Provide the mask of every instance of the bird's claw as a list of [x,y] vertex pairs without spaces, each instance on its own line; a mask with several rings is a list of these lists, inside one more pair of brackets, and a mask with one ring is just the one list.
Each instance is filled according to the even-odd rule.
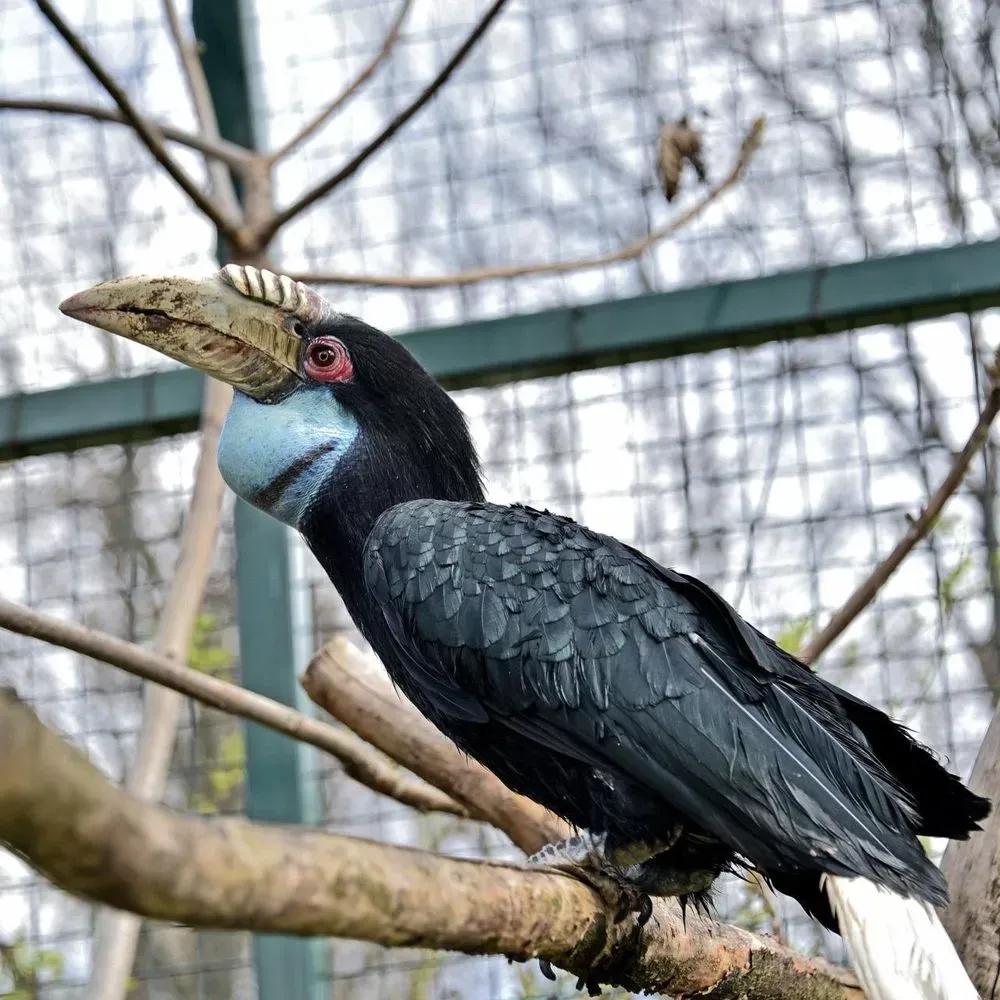
[[538,961],[540,971],[545,978],[551,981],[555,981],[557,977],[548,959],[539,958]]
[[[631,912],[638,915],[632,931],[628,936],[635,948],[641,939],[642,930],[652,915],[652,900],[648,894],[609,874],[581,867],[534,865],[535,870],[549,870],[574,877],[595,891],[614,916],[615,924],[621,923]],[[579,978],[575,988],[578,992],[586,989],[589,996],[596,997],[603,992],[602,984],[607,978],[607,969],[594,967],[588,975]],[[551,964],[547,959],[539,958],[539,969],[545,978],[555,981],[556,976]]]
[[648,894],[631,883],[617,867],[609,862],[605,852],[606,834],[594,835],[586,833],[556,844],[548,844],[528,859],[528,865],[536,869],[553,871],[570,875],[592,888],[614,915],[614,923],[619,923],[632,913],[636,913],[639,927],[643,927],[652,915],[652,902]]
[[[619,924],[634,912],[637,916],[633,939],[639,941],[642,929],[651,917],[653,907],[650,895],[632,884],[620,868],[609,862],[604,850],[605,839],[603,835],[596,836],[584,834],[556,844],[548,845],[527,860],[527,866],[534,870],[555,872],[573,877],[593,890],[612,913],[614,923]],[[595,969],[590,975],[579,979],[576,990],[586,989],[591,997],[601,994],[601,973]],[[540,972],[548,979],[556,979],[551,963],[544,959],[539,959]]]
[[614,916],[614,923],[620,923],[633,913],[637,914],[637,923],[640,928],[645,926],[652,914],[652,901],[649,895],[628,882],[609,873],[587,868],[581,868],[568,873],[586,884],[596,892]]

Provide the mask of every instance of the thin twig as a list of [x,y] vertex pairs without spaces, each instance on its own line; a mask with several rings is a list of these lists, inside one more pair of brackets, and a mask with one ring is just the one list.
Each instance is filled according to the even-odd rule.
[[[184,131],[164,123],[149,121],[150,127],[160,133],[164,139],[195,149],[210,158],[220,160],[237,170],[242,171],[254,154],[235,143],[222,139],[211,139]],[[122,114],[114,109],[67,100],[52,100],[40,98],[23,98],[0,97],[0,110],[8,110],[76,115],[100,121],[125,125],[130,124]]]
[[537,957],[598,981],[671,996],[783,996],[800,1000],[862,1000],[856,981],[847,971],[797,953],[766,938],[689,913],[684,921],[675,900],[655,900],[652,917],[642,929],[631,919],[617,921],[595,892],[572,876],[495,863],[456,859],[358,838],[231,817],[196,817],[138,800],[115,786],[82,753],[45,726],[8,688],[0,696],[0,839],[57,886],[77,895],[159,920],[199,927],[367,940],[391,947],[407,946],[504,955],[521,962]]
[[438,811],[465,817],[468,811],[446,794],[399,769],[354,734],[314,719],[267,697],[182,665],[152,651],[104,633],[58,619],[0,598],[0,627],[65,648],[116,667],[146,680],[178,692],[206,705],[258,724],[312,746],[336,758],[350,777],[371,789],[423,812]]
[[176,161],[165,147],[160,133],[136,108],[126,94],[82,40],[61,16],[50,0],[35,0],[36,5],[118,106],[124,118],[142,140],[150,152],[202,213],[227,235],[235,236],[240,225],[222,206],[217,200],[200,189],[196,183]]
[[495,0],[442,69],[413,102],[398,114],[368,143],[343,166],[332,175],[301,196],[289,206],[277,212],[253,234],[257,245],[266,246],[277,232],[291,220],[350,177],[373,155],[395,135],[408,121],[430,101],[462,62],[504,7],[508,0]]
[[279,148],[266,155],[266,160],[272,165],[286,156],[318,130],[355,94],[389,56],[397,43],[401,34],[401,29],[414,0],[401,0],[396,16],[383,40],[382,45],[370,61],[344,89],[339,95],[330,102],[304,127]]
[[762,140],[765,120],[761,115],[754,121],[744,138],[736,161],[727,175],[709,189],[691,206],[662,227],[623,247],[603,254],[570,260],[472,269],[448,275],[433,276],[377,275],[313,272],[294,272],[291,277],[307,284],[326,284],[413,288],[437,288],[528,276],[565,273],[600,267],[637,258],[650,248],[689,224],[741,178]]
[[974,457],[983,448],[989,437],[991,427],[1000,412],[1000,372],[1000,352],[999,350],[990,369],[991,387],[978,421],[965,446],[954,458],[949,472],[920,515],[910,523],[910,527],[891,552],[852,594],[821,631],[812,638],[801,653],[799,658],[808,663],[815,661],[848,627],[871,602],[910,552],[930,533],[948,499],[956,492],[965,476]]
[[[194,41],[186,36],[175,3],[171,0],[161,0],[169,31],[177,51],[197,119],[200,134],[211,141],[220,138],[214,103]],[[236,219],[242,214],[231,175],[224,165],[213,159],[207,159],[206,164],[213,190],[226,211]]]

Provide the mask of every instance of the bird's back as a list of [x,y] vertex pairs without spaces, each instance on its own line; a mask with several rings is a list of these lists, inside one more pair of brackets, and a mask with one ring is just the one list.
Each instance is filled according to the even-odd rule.
[[[673,817],[774,874],[809,871],[859,875],[938,903],[945,898],[944,883],[917,840],[926,807],[915,785],[935,781],[964,807],[966,833],[984,812],[985,801],[973,796],[882,714],[824,682],[742,620],[714,591],[690,577],[665,569],[635,550],[559,516],[516,506],[422,500],[398,505],[380,517],[367,543],[364,561],[366,583],[386,619],[392,649],[380,650],[404,690],[437,725],[511,785],[577,823],[616,825],[630,812],[648,836],[651,824]],[[866,736],[868,730],[883,736],[893,728],[881,747]],[[892,768],[902,746],[908,769]]]

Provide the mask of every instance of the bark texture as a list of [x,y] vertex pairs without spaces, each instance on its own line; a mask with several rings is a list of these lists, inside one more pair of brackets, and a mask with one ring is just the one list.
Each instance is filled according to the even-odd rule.
[[509,790],[494,774],[463,754],[390,685],[379,662],[363,653],[346,638],[335,637],[315,654],[300,682],[312,700],[359,736],[465,807],[472,817],[488,822],[507,834],[516,845],[530,855],[547,843],[570,836],[570,828],[559,818],[532,801]]
[[81,753],[45,727],[11,689],[0,691],[0,840],[57,885],[70,892],[151,918],[199,927],[358,938],[391,946],[418,946],[526,959],[539,956],[580,975],[599,974],[601,981],[678,996],[777,998],[792,1000],[862,1000],[850,974],[796,954],[767,939],[691,916],[684,929],[675,907],[658,903],[649,925],[641,934],[630,920],[615,926],[593,892],[572,878],[500,865],[456,860],[353,838],[226,818],[199,818],[138,800],[110,783]]
[[973,983],[982,996],[990,998],[997,996],[997,984],[1000,977],[1000,808],[995,804],[1000,803],[1000,716],[994,716],[980,749],[969,784],[974,791],[988,798],[996,805],[983,825],[983,831],[964,841],[954,841],[949,844],[942,863],[942,869],[949,886],[949,905],[941,914],[941,918]]

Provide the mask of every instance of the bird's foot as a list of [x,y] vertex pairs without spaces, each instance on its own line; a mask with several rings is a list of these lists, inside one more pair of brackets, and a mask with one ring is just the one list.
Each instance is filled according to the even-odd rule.
[[613,914],[615,924],[620,923],[633,913],[637,914],[637,922],[640,929],[651,919],[653,907],[651,897],[617,873],[612,871],[602,871],[586,868],[580,868],[575,870],[566,872],[584,883],[594,890]]
[[[636,866],[616,864],[609,856],[606,834],[584,833],[559,842],[547,845],[527,859],[527,865],[537,870],[554,871],[574,877],[594,890],[614,916],[614,923],[619,924],[634,912],[638,917],[629,936],[637,948],[642,935],[642,929],[653,914],[651,897],[628,878],[628,871]],[[587,989],[590,996],[597,996],[602,992],[601,982],[607,980],[609,970],[595,967],[589,974],[579,980],[576,990]],[[555,974],[548,960],[540,960],[539,964],[542,975],[554,980]],[[631,948],[625,947],[625,951],[631,953]]]
[[527,858],[527,865],[534,867],[546,867],[564,871],[587,865],[607,865],[607,834],[593,834],[586,831],[580,834],[555,842],[547,844]]
[[652,913],[652,903],[648,894],[633,884],[627,877],[623,869],[608,858],[606,834],[584,833],[546,846],[528,858],[528,867],[556,871],[573,876],[594,890],[614,915],[615,923],[619,923],[632,913],[636,913],[640,928],[647,923]]

